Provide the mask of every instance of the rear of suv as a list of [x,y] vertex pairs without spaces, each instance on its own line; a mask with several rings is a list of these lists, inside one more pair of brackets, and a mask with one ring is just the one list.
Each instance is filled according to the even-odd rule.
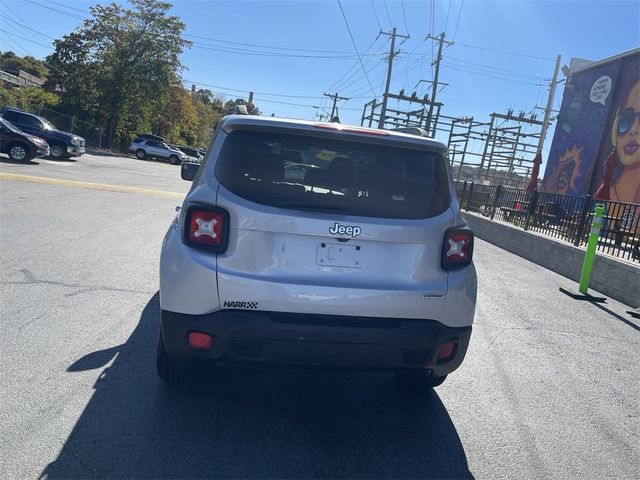
[[[241,365],[293,368],[342,369],[390,371],[436,386],[461,364],[469,344],[476,300],[476,276],[472,261],[473,235],[461,217],[448,168],[446,146],[432,140],[408,134],[322,123],[236,115],[221,120],[206,158],[201,165],[183,164],[183,178],[193,179],[193,185],[163,241],[160,263],[161,325],[157,359],[159,377],[169,383],[180,383],[194,359],[216,366]],[[304,177],[288,165],[306,165]]]
[[45,141],[49,146],[50,151],[49,156],[56,159],[67,159],[73,157],[82,156],[85,152],[85,139],[77,135],[59,130],[50,122],[45,118],[13,108],[4,108],[2,111],[2,117],[22,131],[31,135],[37,136]]

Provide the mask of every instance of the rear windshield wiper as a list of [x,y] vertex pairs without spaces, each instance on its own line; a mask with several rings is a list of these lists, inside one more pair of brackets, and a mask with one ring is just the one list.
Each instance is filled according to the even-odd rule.
[[328,205],[290,201],[291,202],[284,202],[276,203],[274,206],[282,208],[287,208],[309,210],[326,210],[341,211],[346,209],[346,207],[341,205],[333,204],[334,205],[328,204]]

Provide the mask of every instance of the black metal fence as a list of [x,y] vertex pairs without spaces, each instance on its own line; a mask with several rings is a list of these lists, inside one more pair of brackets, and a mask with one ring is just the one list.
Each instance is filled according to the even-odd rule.
[[569,242],[576,246],[586,244],[591,226],[595,204],[602,203],[606,208],[598,244],[598,251],[620,258],[640,263],[640,205],[609,201],[595,200],[589,195],[580,197],[523,190],[510,187],[482,185],[464,181],[456,183],[456,191],[462,210],[475,211],[493,220],[503,221],[524,229]]

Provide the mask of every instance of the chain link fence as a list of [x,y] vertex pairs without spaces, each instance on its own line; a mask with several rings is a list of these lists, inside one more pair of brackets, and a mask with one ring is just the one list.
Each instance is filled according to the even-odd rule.
[[39,105],[25,104],[27,105],[18,105],[19,108],[42,117],[46,119],[54,125],[56,129],[78,135],[84,138],[86,143],[86,147],[93,148],[102,148],[103,132],[102,128],[89,122],[80,120],[76,117],[59,112],[50,108]]

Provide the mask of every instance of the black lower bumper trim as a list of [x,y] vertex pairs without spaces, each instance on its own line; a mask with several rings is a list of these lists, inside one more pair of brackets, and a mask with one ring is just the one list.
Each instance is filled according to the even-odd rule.
[[[164,343],[169,355],[176,358],[206,358],[216,365],[243,365],[298,369],[398,371],[431,371],[434,376],[446,375],[458,368],[465,356],[471,334],[471,327],[453,328],[432,320],[316,315],[237,310],[225,310],[205,315],[188,315],[163,310],[161,314]],[[193,350],[188,344],[187,337],[190,332],[207,333],[213,337],[212,349],[207,352]],[[438,346],[448,342],[456,343],[455,354],[445,362],[437,362]]]

